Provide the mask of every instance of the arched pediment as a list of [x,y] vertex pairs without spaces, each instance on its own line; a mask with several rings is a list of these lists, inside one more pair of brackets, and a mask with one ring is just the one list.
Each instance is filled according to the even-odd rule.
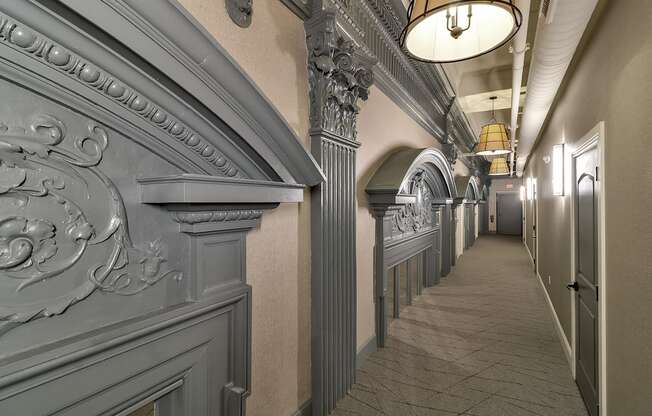
[[[205,384],[217,395],[184,395],[193,406],[174,402],[194,415],[197,409],[232,409],[225,412],[238,414],[250,387],[250,288],[246,283],[246,232],[258,226],[265,211],[285,202],[302,202],[305,186],[323,182],[322,171],[280,114],[221,47],[183,11],[176,1],[145,2],[138,0],[63,0],[54,2],[0,1],[0,95],[5,99],[0,109],[0,241],[0,311],[0,332],[5,360],[14,364],[21,353],[31,357],[11,369],[17,380],[62,380],[85,389],[70,389],[70,394],[55,395],[56,382],[39,384],[38,400],[21,393],[0,404],[0,413],[51,414],[73,403],[100,413],[122,413],[142,397],[123,387],[138,373],[147,379],[144,395],[157,394],[161,386]],[[153,358],[146,364],[124,349],[100,360],[116,338],[140,347],[139,355]],[[181,375],[176,364],[192,350],[204,348],[225,353],[184,361],[185,373]],[[176,343],[166,336],[174,335],[197,343]],[[215,374],[209,381],[197,375],[212,369]],[[100,374],[111,367],[111,386]],[[91,363],[81,371],[75,363],[81,359]],[[199,339],[194,323],[204,322]],[[96,393],[112,389],[111,399]],[[165,358],[150,351],[165,349]],[[101,376],[88,378],[86,370]],[[10,371],[0,364],[0,373]]]
[[478,178],[474,176],[456,176],[455,179],[457,194],[456,198],[459,202],[464,201],[471,202],[475,202],[481,199],[480,182]]
[[[322,172],[288,124],[252,81],[217,42],[177,4],[165,1],[153,8],[138,1],[125,1],[119,8],[115,2],[75,2],[76,15],[59,6],[50,8],[23,2],[9,2],[0,6],[0,46],[6,55],[21,61],[21,71],[5,71],[5,78],[50,97],[56,97],[68,106],[109,128],[123,133],[133,141],[155,153],[183,173],[294,184],[315,185],[323,180]],[[93,21],[96,26],[89,27],[84,17]]]
[[366,191],[369,195],[371,204],[403,204],[413,202],[416,197],[412,191],[412,184],[418,174],[428,186],[434,201],[442,201],[454,198],[457,194],[457,189],[450,166],[445,156],[440,150],[432,148],[424,149],[403,149],[391,155],[377,170],[367,185]]

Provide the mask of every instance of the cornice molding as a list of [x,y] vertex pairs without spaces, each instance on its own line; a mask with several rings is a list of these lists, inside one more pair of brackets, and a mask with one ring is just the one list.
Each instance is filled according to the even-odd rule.
[[85,59],[23,24],[17,22],[7,16],[0,13],[0,42],[24,53],[28,54],[54,69],[81,83],[98,91],[131,112],[138,115],[176,141],[182,142],[188,148],[198,154],[225,176],[232,177],[246,177],[237,167],[204,138],[174,117],[156,103],[137,90],[108,72],[92,64]]
[[[377,86],[420,125],[442,144],[452,140],[462,153],[470,152],[475,144],[475,136],[465,116],[454,99],[454,92],[441,66],[424,64],[410,59],[399,47],[397,40],[404,23],[396,1],[388,0],[312,0],[314,10],[332,9],[337,13],[337,23],[343,35],[355,42],[359,49],[376,58],[378,62],[374,67],[375,82]],[[464,157],[460,157],[464,164],[471,168],[470,161]],[[451,114],[450,128],[447,124],[447,113]]]
[[[276,108],[235,61],[201,25],[175,0],[163,0],[154,8],[140,0],[59,0],[62,4],[76,13],[66,16],[69,28],[66,33],[56,25],[44,24],[38,28],[46,36],[78,53],[83,52],[86,59],[116,75],[163,105],[168,112],[190,126],[235,163],[244,176],[260,179],[282,180],[287,183],[300,183],[312,186],[324,181],[323,175],[314,160],[306,151],[299,138]],[[101,31],[116,42],[95,41],[98,47],[92,49],[76,40],[85,33],[76,26],[81,19],[89,19],[96,25],[92,32]],[[50,14],[49,3],[33,13],[20,15],[24,23],[47,19],[42,15]],[[9,2],[0,6],[2,12],[12,12],[31,2]],[[166,102],[159,100],[150,91],[163,95],[157,85],[166,87]],[[130,54],[122,54],[122,48],[128,49],[141,58],[133,62],[129,60]],[[237,153],[241,142],[251,151],[244,155]],[[255,172],[260,163],[263,173]],[[122,66],[137,69],[132,71]]]
[[312,13],[312,0],[281,0],[281,2],[287,6],[290,10],[303,20],[309,19]]

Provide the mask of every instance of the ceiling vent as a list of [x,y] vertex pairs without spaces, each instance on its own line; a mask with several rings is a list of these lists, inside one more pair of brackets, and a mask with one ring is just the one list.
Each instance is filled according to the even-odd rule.
[[542,0],[540,14],[545,20],[545,23],[548,24],[552,23],[552,22],[554,15],[556,0]]

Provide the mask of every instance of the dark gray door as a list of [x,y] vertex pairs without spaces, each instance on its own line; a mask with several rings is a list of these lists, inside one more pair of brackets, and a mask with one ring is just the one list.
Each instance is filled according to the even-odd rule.
[[458,216],[457,206],[453,206],[451,210],[451,233],[450,231],[451,245],[450,247],[451,251],[451,265],[454,266],[456,265],[456,247]]
[[533,208],[532,210],[533,214],[532,237],[532,252],[534,267],[535,272],[538,271],[537,264],[537,243],[538,245],[537,236],[537,223],[538,219],[537,204],[537,197],[538,199],[537,190],[537,183],[534,179],[532,186],[532,204]]
[[441,273],[441,277],[448,275],[451,269],[452,263],[452,249],[453,241],[451,235],[455,233],[452,227],[451,210],[451,205],[445,205],[442,210],[442,224],[441,228],[442,232],[442,245],[441,252],[442,254],[441,258],[442,262]]
[[496,200],[497,234],[510,235],[521,235],[522,231],[522,202],[521,204],[519,193],[515,192],[496,193]]
[[576,362],[576,380],[580,390],[591,416],[598,416],[599,367],[598,362],[598,336],[599,332],[598,299],[598,245],[597,220],[598,216],[597,157],[597,150],[593,149],[581,154],[576,160],[575,192],[576,216],[576,263],[575,282],[570,285],[575,290],[576,302],[576,337],[577,341]]
[[464,216],[464,232],[465,238],[464,245],[465,249],[469,249],[472,244],[472,221],[474,221],[473,216],[472,218],[473,212],[473,205],[469,204],[465,204],[464,207],[465,211]]
[[484,202],[478,205],[479,209],[479,226],[480,224],[479,234],[489,234],[489,222],[488,203]]

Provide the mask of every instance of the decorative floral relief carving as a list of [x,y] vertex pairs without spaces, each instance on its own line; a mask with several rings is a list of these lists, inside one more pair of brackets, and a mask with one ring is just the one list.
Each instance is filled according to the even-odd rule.
[[[51,115],[38,115],[32,119],[28,129],[0,124],[0,284],[4,297],[0,305],[0,333],[31,320],[63,313],[68,307],[84,299],[97,290],[122,295],[132,295],[142,291],[167,277],[182,278],[181,273],[173,270],[164,270],[162,266],[166,261],[165,248],[160,240],[146,243],[144,247],[135,247],[130,239],[124,205],[118,190],[109,178],[98,168],[108,144],[107,133],[103,128],[92,123],[88,125],[88,135],[69,139],[65,124]],[[84,257],[84,264],[96,264],[80,272],[76,267]],[[101,207],[102,214],[90,213],[90,207]]]
[[457,148],[454,143],[450,142],[443,143],[442,147],[442,151],[446,157],[447,160],[451,166],[452,167],[457,162],[458,156],[458,152]]
[[307,38],[309,54],[309,75],[311,107],[310,112],[311,125],[313,129],[322,129],[354,141],[356,137],[356,121],[359,110],[357,103],[358,99],[366,100],[368,96],[368,90],[373,82],[373,73],[355,54],[353,43],[345,40],[337,34],[335,19],[333,13],[323,12],[309,28]]
[[195,224],[213,222],[224,222],[244,220],[251,220],[261,218],[263,214],[263,210],[219,210],[215,211],[204,211],[182,212],[175,212],[173,215],[174,220],[179,223],[190,224]]
[[176,119],[165,110],[133,88],[124,83],[112,75],[33,30],[26,27],[1,14],[0,15],[0,42],[19,50],[62,72],[85,85],[98,91],[143,118],[175,140],[181,142],[209,163],[216,167],[219,172],[225,176],[234,177],[244,177],[237,167],[206,140],[180,121]]
[[416,196],[416,202],[407,204],[395,213],[393,219],[393,233],[400,233],[417,232],[432,225],[432,204],[433,196],[429,187],[425,182],[425,171],[417,171],[408,184],[406,192]]

